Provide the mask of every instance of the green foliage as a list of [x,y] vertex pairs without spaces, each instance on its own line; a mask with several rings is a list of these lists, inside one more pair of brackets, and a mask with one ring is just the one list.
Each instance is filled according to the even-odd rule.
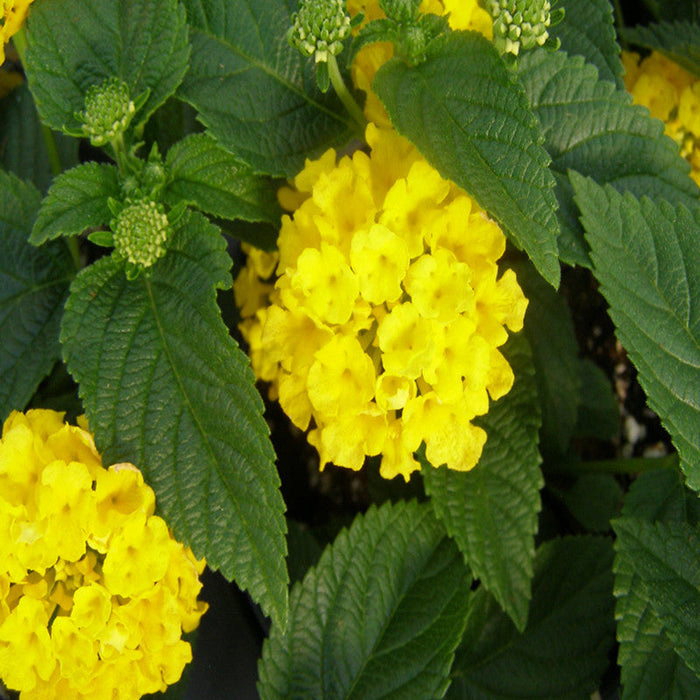
[[[126,0],[106,3],[101,0],[76,0],[71,4],[44,0],[38,0],[32,4],[28,27],[28,48],[26,66],[30,86],[42,120],[54,129],[72,132],[80,131],[81,122],[77,116],[83,108],[85,96],[89,88],[111,77],[117,77],[127,85],[132,99],[148,91],[148,98],[135,120],[141,127],[154,110],[174,93],[187,69],[189,55],[188,34],[184,10],[176,0]],[[76,31],[76,16],[79,16],[80,32]]]
[[406,501],[370,509],[366,515],[356,517],[349,530],[343,530],[300,584],[296,584],[291,594],[289,623],[286,633],[275,628],[265,643],[259,669],[259,691],[263,700],[278,698],[366,698],[370,697],[413,698],[441,698],[449,683],[449,669],[464,626],[470,595],[470,576],[454,543],[449,540],[428,506]]
[[347,141],[353,128],[337,98],[330,92],[324,95],[318,90],[311,64],[288,43],[286,37],[296,0],[260,0],[252,5],[241,0],[184,0],[191,28],[192,53],[189,71],[179,91],[180,96],[196,108],[201,121],[222,144],[256,171],[274,176],[293,177],[303,166],[305,158],[317,156],[330,147],[341,145]]
[[529,344],[521,334],[509,340],[504,352],[517,376],[511,392],[493,405],[488,414],[477,422],[487,431],[488,438],[481,458],[477,466],[469,472],[459,472],[442,467],[437,470],[426,464],[422,471],[426,491],[436,512],[464,555],[467,565],[513,620],[517,628],[522,631],[526,625],[535,551],[534,538],[540,506],[539,491],[543,483],[537,446],[540,412]]
[[559,0],[556,6],[565,9],[564,20],[549,32],[561,41],[561,50],[572,56],[576,55],[581,56],[598,69],[600,79],[613,82],[618,89],[624,89],[623,76],[624,71],[620,58],[620,48],[616,40],[612,4],[607,0]]
[[581,397],[581,380],[578,347],[570,314],[565,301],[528,265],[517,265],[515,269],[521,286],[526,296],[530,300],[524,326],[524,332],[531,346],[542,417],[542,426],[540,432],[540,449],[545,459],[558,459],[565,453],[574,434]]
[[495,700],[505,698],[547,698],[551,700],[587,700],[596,688],[607,663],[607,654],[613,643],[612,605],[611,544],[608,539],[588,537],[569,538],[547,542],[539,547],[535,559],[535,572],[528,625],[523,634],[518,632],[510,619],[499,610],[493,598],[482,588],[473,596],[463,642],[457,651],[452,671],[453,682],[446,697],[450,700]]
[[212,138],[203,134],[194,134],[180,141],[169,150],[166,160],[168,180],[164,193],[164,201],[172,206],[181,201],[186,201],[192,206],[214,216],[230,219],[243,219],[249,221],[279,222],[281,212],[270,180],[254,174],[251,170],[223,148]]
[[526,251],[543,277],[554,286],[558,286],[560,276],[556,239],[558,231],[555,213],[554,181],[548,169],[549,158],[541,145],[542,139],[540,128],[529,109],[523,89],[487,40],[474,33],[454,32],[440,48],[418,66],[410,67],[398,59],[391,60],[378,70],[373,86],[386,108],[396,129],[413,142],[427,159],[443,176],[452,180],[474,196],[478,203],[501,223],[515,242]]
[[700,25],[689,21],[674,21],[634,27],[626,30],[623,37],[632,43],[650,49],[658,51],[696,76],[700,78]]
[[40,195],[34,187],[23,182],[13,175],[0,171],[0,336],[2,340],[2,351],[0,355],[0,415],[4,421],[12,409],[23,410],[40,383],[61,355],[58,340],[61,316],[69,285],[75,271],[68,249],[61,243],[36,250],[29,245],[27,240],[39,203]]
[[700,206],[690,211],[682,206],[672,207],[664,201],[657,204],[646,198],[639,201],[630,194],[621,195],[611,187],[602,187],[577,175],[572,178],[596,273],[620,339],[636,365],[650,404],[670,432],[681,458],[681,465],[691,487],[700,490],[700,438],[697,428],[700,417],[696,388],[700,379],[700,338],[698,334],[700,307],[700,280],[695,272],[700,268],[700,249],[697,245],[697,232],[700,225]]
[[579,369],[580,385],[582,389],[578,409],[576,426],[574,433],[576,437],[592,437],[602,440],[611,440],[618,434],[620,426],[620,414],[618,405],[608,378],[601,368],[588,359],[579,361]]
[[556,178],[561,232],[559,243],[562,260],[567,263],[590,266],[588,253],[573,196],[569,175],[570,170],[591,177],[600,184],[609,183],[618,190],[689,205],[697,201],[700,191],[688,176],[689,166],[678,154],[677,144],[663,134],[662,123],[650,118],[645,108],[631,105],[631,96],[623,91],[616,91],[611,83],[598,80],[597,71],[580,57],[568,57],[562,52],[555,53],[540,51],[525,55],[519,65],[519,74],[535,113],[540,121],[546,137],[545,146],[552,159],[552,169]]
[[98,445],[108,463],[127,461],[137,464],[156,493],[158,507],[177,536],[214,567],[246,588],[279,625],[284,626],[287,613],[284,507],[259,395],[255,392],[249,364],[225,328],[216,305],[215,289],[230,287],[229,261],[220,233],[199,214],[187,214],[178,222],[168,254],[154,265],[151,274],[129,283],[122,264],[113,257],[104,258],[81,272],[73,284],[63,320],[61,338],[66,365],[80,384],[80,393]]
[[106,226],[113,217],[108,204],[110,198],[120,199],[121,195],[118,173],[115,167],[108,164],[86,163],[63,173],[54,180],[40,209],[29,239],[35,246],[62,236],[75,236],[92,227],[97,228]]
[[[34,102],[26,84],[22,84],[0,102],[0,167],[26,181],[32,182],[42,192],[46,190],[51,182],[52,174],[44,136]],[[78,145],[76,141],[52,132],[62,166],[71,167],[77,163]]]
[[624,496],[624,492],[615,476],[610,474],[583,474],[572,481],[574,482],[561,487],[548,486],[562,501],[573,517],[585,530],[596,533],[608,533],[611,529],[611,520],[619,515],[620,510]]

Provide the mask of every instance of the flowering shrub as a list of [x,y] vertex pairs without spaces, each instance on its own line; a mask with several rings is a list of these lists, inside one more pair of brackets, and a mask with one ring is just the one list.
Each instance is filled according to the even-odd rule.
[[699,26],[695,0],[633,3],[586,0],[2,0],[0,12],[0,383],[0,698],[133,698],[162,691],[165,698],[482,698],[700,697],[700,523],[700,329]]
[[180,637],[196,628],[207,604],[197,601],[204,561],[198,562],[189,550],[173,539],[163,519],[154,514],[155,496],[136,467],[125,462],[104,468],[89,431],[63,423],[63,415],[49,410],[33,410],[25,414],[13,412],[4,424],[0,450],[0,675],[9,688],[20,690],[22,698],[140,698],[143,694],[163,690],[178,680],[191,657],[191,645]]

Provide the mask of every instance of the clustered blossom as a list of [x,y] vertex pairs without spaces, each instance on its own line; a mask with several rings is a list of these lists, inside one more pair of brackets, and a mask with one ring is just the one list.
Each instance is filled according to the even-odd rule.
[[111,77],[101,83],[93,85],[86,91],[84,110],[74,115],[81,121],[84,135],[88,137],[94,146],[104,146],[125,132],[132,120],[137,110],[135,102],[130,98],[129,89],[125,83],[116,77]]
[[[364,111],[367,120],[381,126],[391,126],[388,116],[378,97],[370,87],[378,69],[393,56],[394,50],[393,44],[387,41],[368,44],[360,49],[353,60],[351,68],[351,76],[356,88],[367,94]],[[489,39],[493,37],[492,28],[492,19],[488,12],[479,6],[478,0],[423,0],[419,8],[420,13],[430,13],[442,16],[447,14],[450,27],[455,30],[471,30],[478,31]],[[350,15],[355,18],[362,11],[364,20],[357,30],[369,21],[386,17],[377,0],[347,0],[347,8]]]
[[624,80],[626,88],[632,95],[634,102],[646,106],[650,111],[652,116],[664,122],[666,133],[678,143],[681,155],[688,160],[691,166],[691,176],[700,186],[700,80],[677,64],[657,52],[653,52],[641,61],[639,54],[631,52],[623,52],[622,57],[626,72]]
[[[489,396],[495,400],[511,390],[513,371],[498,349],[507,339],[506,325],[512,332],[521,329],[527,303],[510,269],[499,276],[497,261],[505,251],[505,236],[466,193],[439,175],[408,142],[393,131],[369,124],[366,135],[371,154],[359,151],[338,160],[333,149],[306,165],[291,187],[280,191],[280,201],[294,216],[284,216],[278,242],[279,258],[253,251],[233,288],[244,320],[241,329],[249,345],[253,367],[258,377],[271,383],[272,394],[299,429],[310,429],[308,439],[320,452],[321,461],[359,470],[367,455],[382,455],[381,472],[384,477],[405,476],[420,467],[413,454],[424,442],[428,461],[460,470],[472,469],[480,457],[487,434],[471,421],[489,410]],[[276,273],[277,278],[274,284],[263,281]]]
[[180,635],[196,628],[207,604],[197,601],[204,562],[196,560],[191,551],[173,539],[164,521],[154,514],[155,498],[138,469],[127,463],[104,468],[89,431],[63,423],[63,414],[47,410],[31,410],[25,414],[14,412],[5,423],[0,444],[0,677],[9,688],[19,690],[21,700],[58,699],[129,700],[162,690],[179,679],[186,664],[191,660],[191,647]]
[[0,0],[0,66],[5,60],[4,46],[10,39],[23,25],[33,0]]
[[168,218],[162,205],[148,199],[136,199],[127,201],[125,206],[111,224],[114,234],[114,241],[115,251],[129,263],[141,270],[151,267],[156,261],[166,253],[167,249],[166,245],[170,230]]
[[328,61],[329,55],[337,56],[343,51],[343,42],[350,33],[351,29],[351,20],[345,9],[345,0],[305,0],[300,3],[299,10],[292,17],[293,25],[289,33],[289,38],[292,44],[296,47],[306,56],[313,56],[316,63]]
[[521,49],[528,50],[538,46],[544,46],[549,40],[549,29],[555,25],[564,15],[560,12],[555,13],[553,18],[550,0],[487,0],[486,6],[494,21],[493,25],[494,43],[497,49],[503,54],[511,54],[516,57]]

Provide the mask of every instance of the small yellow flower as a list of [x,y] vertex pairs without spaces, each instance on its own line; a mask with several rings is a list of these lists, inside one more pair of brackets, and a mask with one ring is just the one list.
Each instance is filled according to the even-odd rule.
[[2,0],[0,18],[0,66],[5,60],[4,46],[10,39],[23,25],[33,0]]
[[191,655],[191,648],[180,636],[196,627],[207,606],[197,600],[204,562],[197,562],[191,551],[173,539],[164,521],[154,514],[155,496],[133,464],[118,464],[104,470],[92,437],[85,428],[63,424],[63,413],[36,409],[25,414],[14,412],[4,424],[0,448],[0,678],[22,698],[133,699],[162,690],[178,680]]

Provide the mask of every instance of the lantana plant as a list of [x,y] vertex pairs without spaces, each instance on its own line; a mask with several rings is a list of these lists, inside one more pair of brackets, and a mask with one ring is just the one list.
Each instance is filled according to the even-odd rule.
[[0,698],[132,699],[155,693],[170,698],[455,699],[700,698],[700,27],[696,2],[574,0],[5,0],[0,5],[0,601]]

